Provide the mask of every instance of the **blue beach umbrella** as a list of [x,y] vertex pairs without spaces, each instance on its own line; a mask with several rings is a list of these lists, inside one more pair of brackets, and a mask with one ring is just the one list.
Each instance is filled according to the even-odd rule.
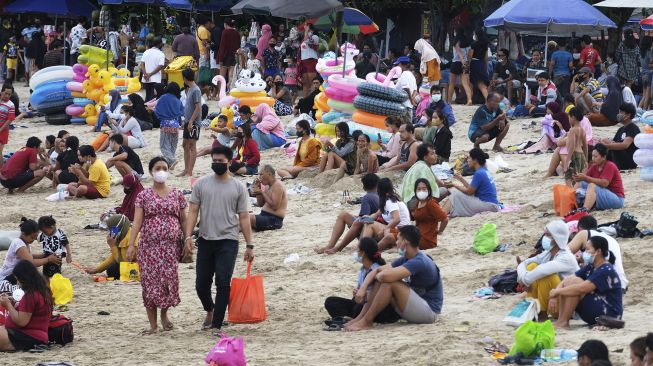
[[43,13],[61,16],[90,16],[93,11],[97,9],[95,6],[86,0],[18,0],[4,7],[4,11],[8,13]]

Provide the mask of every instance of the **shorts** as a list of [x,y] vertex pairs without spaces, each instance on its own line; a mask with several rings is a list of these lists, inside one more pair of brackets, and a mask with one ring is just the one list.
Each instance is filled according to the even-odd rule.
[[[53,277],[55,273],[61,273],[61,269],[62,267],[63,266],[52,263],[46,263],[43,267],[43,275],[49,278]],[[47,255],[52,254],[51,252]]]
[[88,199],[94,199],[103,198],[105,197],[101,195],[95,186],[89,185],[85,185],[86,188],[87,186],[87,191],[84,197]]
[[[608,189],[597,186],[595,186],[596,200],[594,208],[599,210],[614,209],[619,209],[624,207],[625,198],[620,197]],[[581,188],[587,189],[588,183],[586,182],[581,182]]]
[[421,297],[411,288],[407,302],[403,313],[393,299],[392,303],[395,310],[399,316],[410,323],[419,324],[431,324],[435,322],[437,315],[430,307],[426,301]]
[[8,143],[9,133],[9,127],[0,132],[0,144],[5,145]]
[[[476,139],[488,133],[489,137],[488,141],[494,140],[501,132],[501,131],[498,126],[496,126],[490,130],[486,131],[479,127],[474,133],[471,138],[471,142],[475,142]],[[506,122],[506,126],[507,124],[509,122]]]
[[12,58],[7,58],[6,62],[7,68],[7,69],[16,70],[17,68],[17,60],[16,58],[10,59]]
[[274,230],[281,229],[283,225],[283,218],[277,216],[267,212],[261,211],[260,215],[255,215],[256,229],[257,231]]
[[[602,315],[614,316],[613,314],[609,314],[604,310],[606,310],[604,301],[598,296],[593,293],[589,293],[584,296],[580,301],[575,310],[578,315],[585,322],[590,325],[594,325],[596,322],[596,318]],[[615,317],[620,318],[620,315]]]
[[[232,161],[230,165],[229,169],[232,174],[234,174],[239,170],[244,167],[246,168],[246,175],[254,175],[258,174],[258,166],[250,166],[246,165],[246,163],[238,161]],[[213,142],[217,142],[217,140]]]
[[311,58],[309,59],[301,60],[300,64],[299,62],[298,73],[301,75],[311,73],[317,73],[316,69],[317,59]]
[[463,72],[463,66],[462,62],[458,61],[452,63],[450,69],[450,73],[456,75],[461,75]]
[[144,147],[140,140],[133,136],[129,136],[127,137],[128,143],[128,147],[135,149]]
[[584,172],[587,168],[587,160],[582,152],[574,152],[571,157],[568,168],[565,172],[565,180],[569,180],[573,179],[573,175]]
[[183,128],[183,139],[189,140],[190,139],[195,140],[199,140],[200,132],[200,127],[197,125],[193,124],[193,125],[190,132],[188,130],[188,123],[184,123]]
[[213,69],[220,69],[220,65],[217,62],[215,58],[215,51],[211,50],[210,53],[210,68]]
[[28,351],[38,345],[45,345],[45,343],[25,334],[25,333],[15,329],[6,329],[7,331],[9,340],[17,351]]
[[236,62],[236,60],[235,55],[226,55],[224,59],[220,65],[223,67],[231,67],[235,66]]
[[16,189],[22,187],[34,178],[34,173],[31,169],[22,173],[11,179],[3,180],[5,179],[0,179],[0,184],[8,189]]

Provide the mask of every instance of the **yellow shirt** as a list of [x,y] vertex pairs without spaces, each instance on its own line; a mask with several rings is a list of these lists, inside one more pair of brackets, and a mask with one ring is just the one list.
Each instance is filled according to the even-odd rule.
[[96,158],[94,162],[90,165],[88,172],[89,172],[89,181],[91,181],[102,197],[108,197],[110,190],[110,175],[105,163],[98,158]]
[[200,54],[205,55],[209,54],[208,53],[207,49],[204,45],[204,41],[209,43],[211,39],[211,35],[208,29],[202,25],[197,30],[197,34],[196,36]]
[[[105,271],[111,264],[126,261],[126,253],[128,248],[130,235],[131,233],[131,228],[130,228],[124,238],[115,246],[111,246],[111,253],[95,268],[95,272],[98,273]],[[135,241],[135,247],[138,247],[138,243],[140,239],[140,232]]]

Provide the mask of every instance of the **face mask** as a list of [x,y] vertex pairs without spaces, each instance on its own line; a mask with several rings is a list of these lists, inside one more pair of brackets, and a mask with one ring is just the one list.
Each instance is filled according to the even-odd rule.
[[435,94],[431,95],[431,100],[436,103],[440,101],[442,96],[440,95],[442,94]]
[[166,171],[158,171],[153,174],[153,180],[158,183],[164,183],[167,179],[169,175],[170,174]]
[[297,137],[301,138],[302,137],[305,135],[304,131],[297,131],[296,133]]
[[123,190],[126,195],[131,193],[132,191],[132,190],[128,188],[124,188]]
[[573,55],[573,59],[575,60],[579,60],[580,58],[580,53],[574,53]]
[[591,255],[586,251],[584,251],[582,256],[584,264],[593,264],[594,260],[595,260],[595,256]]
[[236,138],[242,139],[244,136],[245,135],[241,132],[237,132],[235,135]]
[[221,176],[225,174],[227,171],[228,170],[227,163],[215,162],[211,165],[212,170],[216,173],[216,174]]
[[371,51],[363,51],[363,53],[365,56],[369,56],[371,55]]
[[416,197],[421,201],[426,200],[428,196],[428,192],[426,191],[420,191],[416,193]]
[[279,81],[275,82],[275,85],[278,87],[282,87],[284,86],[284,82],[282,81]]
[[545,235],[542,239],[541,244],[542,242],[542,247],[545,251],[549,251],[550,250],[552,246],[552,242],[550,238],[546,236]]
[[362,258],[358,253],[357,251],[355,254],[354,252],[354,259],[355,263],[362,263]]
[[624,115],[620,114],[618,114],[616,120],[617,118],[617,122],[619,123],[623,123],[624,119]]
[[401,257],[405,257],[406,252],[405,248],[400,248],[398,251],[398,252]]

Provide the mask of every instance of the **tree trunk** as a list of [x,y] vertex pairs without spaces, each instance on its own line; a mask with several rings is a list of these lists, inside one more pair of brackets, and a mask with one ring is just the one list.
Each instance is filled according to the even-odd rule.
[[441,20],[440,27],[440,31],[438,37],[437,44],[437,48],[443,52],[445,52],[444,47],[447,35],[449,31],[451,18],[451,14],[450,10],[452,5],[451,0],[443,0],[439,1],[431,0],[429,2],[431,7],[435,7]]

